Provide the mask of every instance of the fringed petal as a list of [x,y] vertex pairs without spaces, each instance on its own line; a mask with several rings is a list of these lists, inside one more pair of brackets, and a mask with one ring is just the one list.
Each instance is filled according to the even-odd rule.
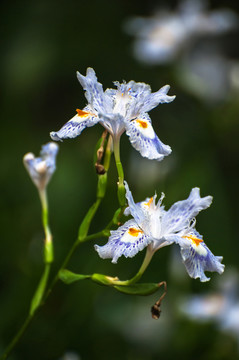
[[124,214],[127,216],[131,214],[134,218],[137,224],[139,225],[144,222],[145,216],[145,212],[141,205],[141,203],[135,203],[131,192],[129,189],[129,187],[126,181],[124,181],[124,184],[126,192],[126,198],[128,202],[128,207],[125,209]]
[[88,102],[97,112],[107,112],[107,108],[108,110],[112,107],[113,101],[111,97],[104,93],[102,83],[98,82],[94,69],[88,67],[87,71],[86,76],[84,76],[78,72],[77,73],[77,77],[84,90],[86,91],[85,95]]
[[111,235],[106,245],[102,246],[95,245],[95,249],[98,253],[101,258],[105,259],[112,258],[112,263],[117,263],[118,258],[123,255],[126,257],[132,257],[136,255],[140,251],[144,249],[152,240],[144,234],[144,233],[133,219],[126,222],[125,224],[114,231],[111,231]]
[[170,209],[167,211],[162,219],[162,233],[170,233],[179,232],[189,227],[190,223],[193,219],[200,211],[205,209],[210,206],[212,201],[212,197],[208,196],[201,198],[200,195],[200,188],[193,188],[189,196],[186,200],[179,201],[172,205]]
[[167,94],[170,88],[170,86],[169,85],[165,85],[156,92],[151,94],[146,100],[141,110],[143,112],[149,112],[149,111],[157,106],[162,103],[168,103],[172,102],[175,98],[177,96],[168,96]]
[[99,122],[99,120],[98,116],[94,114],[90,111],[88,107],[87,107],[82,110],[77,109],[77,114],[64,125],[63,126],[59,131],[50,133],[51,138],[56,141],[61,141],[64,139],[70,138],[74,138],[80,135],[83,130],[87,127],[91,127],[95,125],[95,124]]
[[129,137],[131,143],[134,148],[139,151],[142,156],[151,159],[155,159],[159,161],[163,159],[167,155],[171,154],[171,150],[170,146],[163,144],[157,136],[154,131],[149,118],[145,113],[139,118],[135,119],[130,122],[126,124],[126,133]]
[[191,231],[190,233],[182,237],[178,243],[181,249],[181,254],[183,262],[190,277],[195,278],[193,279],[199,278],[201,282],[209,281],[210,279],[205,275],[205,271],[217,272],[221,275],[224,271],[224,265],[220,263],[224,257],[218,256],[214,256],[212,253],[203,241],[202,237],[199,233],[195,231]]

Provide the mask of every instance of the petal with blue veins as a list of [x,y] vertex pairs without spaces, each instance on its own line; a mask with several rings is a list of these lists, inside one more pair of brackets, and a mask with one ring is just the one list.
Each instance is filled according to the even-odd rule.
[[81,134],[81,133],[86,127],[90,127],[93,126],[99,122],[99,120],[98,116],[91,112],[88,107],[87,107],[82,110],[77,109],[77,114],[64,125],[63,126],[59,131],[50,133],[51,138],[56,141],[61,141],[64,139],[70,138],[74,138]]
[[189,227],[190,223],[193,219],[200,211],[205,209],[210,206],[212,201],[212,197],[208,196],[201,198],[200,195],[200,188],[193,188],[190,193],[189,197],[185,200],[179,201],[172,205],[170,209],[167,211],[162,219],[162,233],[174,233],[182,231],[184,229]]
[[85,96],[88,101],[89,104],[98,112],[107,112],[107,107],[112,108],[113,101],[111,97],[104,93],[102,84],[98,81],[95,72],[92,68],[88,68],[87,71],[86,76],[84,76],[78,72],[77,73],[77,77],[84,90],[86,91]]
[[172,152],[170,146],[163,144],[157,136],[154,131],[150,121],[149,117],[145,114],[139,118],[137,118],[126,124],[126,133],[129,137],[131,143],[134,148],[139,151],[142,156],[151,159],[161,160]]
[[101,258],[105,259],[112,258],[112,263],[117,263],[118,258],[123,255],[126,257],[132,257],[136,255],[140,251],[144,249],[152,240],[150,237],[146,236],[140,227],[136,223],[133,219],[128,221],[123,225],[116,230],[115,231],[111,231],[111,235],[106,245],[102,246],[95,245],[95,248]]
[[157,106],[162,103],[168,103],[172,102],[175,98],[177,96],[171,96],[167,95],[168,91],[169,91],[170,87],[169,85],[166,85],[164,86],[156,92],[150,94],[150,96],[146,99],[145,100],[144,104],[141,110],[143,112],[148,112]]
[[214,256],[212,253],[203,241],[201,235],[195,231],[191,231],[191,233],[182,237],[178,243],[181,249],[181,254],[183,262],[190,277],[195,278],[193,279],[199,278],[201,282],[209,281],[210,279],[205,275],[205,271],[216,272],[222,274],[224,270],[224,266],[221,262],[223,258],[220,256]]

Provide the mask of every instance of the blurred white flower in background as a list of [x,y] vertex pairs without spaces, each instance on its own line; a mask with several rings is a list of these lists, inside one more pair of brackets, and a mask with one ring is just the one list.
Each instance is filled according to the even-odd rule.
[[238,16],[231,10],[227,9],[215,10],[209,10],[207,2],[203,0],[187,0],[182,2],[175,11],[160,9],[152,16],[147,18],[137,17],[132,18],[125,22],[124,28],[127,33],[136,37],[133,46],[133,52],[136,59],[143,63],[150,65],[171,65],[175,67],[177,79],[182,87],[203,99],[207,101],[218,101],[222,100],[228,96],[230,91],[239,90],[238,78],[234,81],[235,73],[238,74],[234,69],[239,67],[237,62],[227,58],[222,51],[220,42],[222,35],[238,28],[239,22]]
[[229,99],[233,95],[231,94],[239,93],[239,62],[228,59],[217,49],[205,51],[199,48],[184,58],[182,62],[176,67],[176,77],[182,87],[186,90],[208,103],[214,103]]
[[216,291],[201,295],[196,296],[196,295],[185,298],[180,302],[179,307],[181,312],[190,319],[200,322],[213,322],[217,324],[219,330],[224,331],[234,336],[239,344],[239,276],[237,271],[233,269],[228,269],[223,277],[218,280],[218,288]]
[[152,17],[148,18],[135,17],[129,20],[125,23],[125,30],[130,34],[136,36],[136,38],[133,49],[135,55],[138,60],[146,63],[153,64],[167,63],[175,59],[183,49],[193,42],[199,37],[205,35],[214,35],[221,34],[230,30],[238,25],[238,17],[230,10],[225,9],[214,11],[208,11],[206,2],[202,0],[187,0],[182,2],[176,11],[158,10]]

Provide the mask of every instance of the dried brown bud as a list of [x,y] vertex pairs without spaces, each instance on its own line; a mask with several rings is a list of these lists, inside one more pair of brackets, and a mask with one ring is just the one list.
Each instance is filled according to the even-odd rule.
[[96,163],[95,164],[96,173],[99,175],[101,175],[105,174],[106,171],[105,170],[104,166],[102,164]]

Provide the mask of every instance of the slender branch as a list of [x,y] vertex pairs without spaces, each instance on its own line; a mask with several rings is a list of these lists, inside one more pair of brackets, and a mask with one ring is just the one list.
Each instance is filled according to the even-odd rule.
[[0,358],[0,360],[4,360],[7,359],[10,354],[16,345],[19,341],[26,330],[31,322],[33,317],[34,317],[34,314],[28,316],[25,321],[22,325],[20,329],[16,335],[10,343],[6,349],[4,353]]
[[154,251],[148,245],[147,250],[143,262],[139,270],[136,275],[132,278],[124,281],[118,280],[113,281],[112,284],[117,285],[123,285],[127,286],[135,283],[140,279],[147,268],[151,260],[154,253]]
[[41,201],[42,209],[42,223],[44,230],[45,235],[44,246],[44,259],[45,263],[52,263],[54,259],[54,254],[53,247],[52,236],[49,225],[48,207],[48,203],[47,196],[46,188],[40,188],[39,191],[39,196]]
[[119,182],[119,186],[123,186],[124,178],[124,173],[122,164],[120,158],[120,139],[116,138],[115,138],[113,143],[114,149],[114,153],[115,161],[118,173]]
[[[107,174],[105,174],[105,178],[98,176],[97,198],[95,202],[91,207],[84,218],[79,229],[79,233],[78,237],[71,248],[58,271],[47,290],[45,290],[50,270],[50,265],[53,260],[53,254],[52,237],[48,222],[48,205],[46,191],[45,189],[39,189],[39,194],[42,206],[42,219],[45,235],[44,259],[45,263],[45,268],[32,300],[29,314],[21,327],[13,339],[8,346],[4,353],[0,358],[0,360],[5,360],[9,355],[21,338],[34,317],[39,308],[44,305],[45,302],[59,278],[60,271],[65,268],[72,256],[75,250],[80,243],[101,236],[106,236],[107,228],[98,233],[87,236],[90,225],[100,205],[105,193],[107,182]],[[112,140],[110,136],[107,147],[105,162],[106,169],[108,170],[110,164],[111,144]]]

